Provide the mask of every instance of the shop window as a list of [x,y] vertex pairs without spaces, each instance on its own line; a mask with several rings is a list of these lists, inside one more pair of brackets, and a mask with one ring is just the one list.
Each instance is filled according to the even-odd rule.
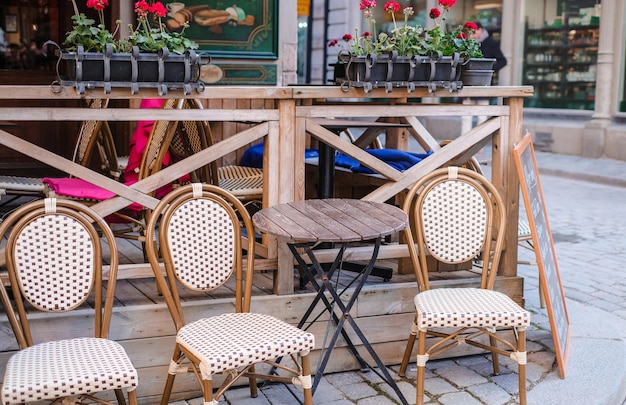
[[42,52],[42,46],[44,42],[50,39],[58,40],[58,18],[59,12],[56,0],[26,0],[4,2],[0,9],[0,69],[41,70],[51,70],[55,67],[52,58],[44,56]]
[[599,41],[600,7],[599,1],[579,0],[569,0],[564,2],[546,1],[543,8],[544,14],[532,12],[526,17],[525,56],[523,71],[523,84],[534,85],[534,96],[525,100],[526,107],[594,110],[595,98],[598,46]]

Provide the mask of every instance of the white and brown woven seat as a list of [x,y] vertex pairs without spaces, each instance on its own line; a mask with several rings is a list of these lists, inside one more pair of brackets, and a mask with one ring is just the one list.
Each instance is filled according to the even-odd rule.
[[[303,388],[303,403],[312,405],[312,397],[309,353],[315,346],[314,335],[270,315],[251,313],[250,309],[254,264],[254,240],[243,235],[253,233],[252,221],[241,200],[215,185],[193,183],[176,189],[162,199],[154,210],[147,227],[149,234],[155,233],[159,237],[146,243],[148,258],[153,269],[159,290],[165,299],[177,330],[176,344],[161,404],[168,404],[176,374],[182,370],[193,371],[203,390],[204,404],[217,404],[223,393],[239,378],[248,376],[252,396],[257,397],[256,378],[294,384]],[[184,317],[179,288],[204,293],[223,287],[234,274],[234,311],[186,323]],[[281,375],[255,373],[255,365],[264,362],[279,368]],[[214,394],[212,379],[218,372],[226,375],[224,382]],[[284,361],[279,365],[273,360],[288,356],[292,358],[294,367]],[[247,252],[244,265],[243,251]]]
[[[43,400],[68,402],[98,399],[99,403],[109,403],[98,393],[113,390],[118,404],[126,404],[123,391],[127,391],[129,402],[133,405],[137,403],[135,390],[138,383],[138,375],[123,347],[118,343],[107,338],[110,326],[118,264],[118,254],[113,234],[104,221],[90,209],[74,201],[47,199],[33,201],[18,208],[0,226],[0,236],[7,236],[6,261],[14,303],[10,300],[4,285],[0,282],[0,298],[16,338],[19,350],[7,362],[1,396],[3,405],[20,404]],[[89,308],[92,312],[93,336],[85,336],[86,331],[76,328],[69,328],[57,314],[78,309],[86,315]],[[101,239],[99,233],[103,235],[110,249],[108,282],[103,282]],[[37,339],[33,338],[29,321],[31,317],[41,322],[44,314],[49,314],[47,326]]]
[[[416,313],[399,373],[404,377],[416,338],[418,342],[417,358],[416,404],[423,404],[425,368],[426,363],[431,357],[460,344],[466,343],[491,352],[495,374],[499,373],[498,355],[505,355],[518,362],[519,403],[526,404],[526,344],[525,331],[530,323],[530,314],[505,294],[493,290],[503,247],[506,228],[506,211],[497,191],[486,178],[472,170],[452,166],[436,170],[420,179],[407,194],[404,209],[411,220],[411,227],[404,232],[420,290],[414,299]],[[427,255],[436,261],[448,264],[463,263],[478,256],[482,257],[480,280],[476,280],[476,287],[430,289]],[[514,329],[513,339],[509,339],[498,333],[503,329]]]

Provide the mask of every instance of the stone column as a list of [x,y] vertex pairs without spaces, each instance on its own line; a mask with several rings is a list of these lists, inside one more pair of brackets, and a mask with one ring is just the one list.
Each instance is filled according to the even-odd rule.
[[523,64],[521,62],[520,57],[523,53],[525,37],[524,32],[525,2],[513,0],[503,0],[502,5],[501,40],[500,42],[502,51],[507,59],[507,65],[498,74],[499,85],[519,85],[521,82]]
[[618,11],[618,0],[603,0],[601,8],[599,42],[597,62],[595,101],[595,109],[591,120],[586,123],[583,134],[582,156],[597,158],[604,154],[605,139],[608,126],[611,122],[611,109],[614,98],[612,90],[616,86],[613,80],[614,60],[614,53],[615,32],[621,23],[621,15]]

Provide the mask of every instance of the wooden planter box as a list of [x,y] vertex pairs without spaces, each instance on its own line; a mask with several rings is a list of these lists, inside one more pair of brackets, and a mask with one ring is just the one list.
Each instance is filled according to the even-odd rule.
[[103,88],[105,94],[109,94],[112,88],[130,88],[132,94],[137,94],[140,88],[157,88],[160,95],[166,95],[169,89],[183,89],[185,95],[190,94],[192,89],[203,90],[204,84],[199,80],[200,72],[200,56],[191,50],[182,55],[170,54],[165,47],[157,53],[141,53],[136,46],[131,53],[114,53],[109,49],[106,53],[84,52],[80,46],[76,52],[58,52],[60,62],[57,68],[58,81],[62,85],[75,87],[79,94],[84,94],[87,88]]

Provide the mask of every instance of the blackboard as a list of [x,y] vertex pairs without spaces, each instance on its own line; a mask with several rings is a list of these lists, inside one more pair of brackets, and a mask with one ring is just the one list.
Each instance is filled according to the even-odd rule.
[[545,299],[553,337],[560,377],[565,379],[565,373],[570,340],[571,329],[554,247],[551,230],[550,229],[533,146],[531,134],[527,133],[514,149],[515,160],[525,207],[530,227],[539,272],[540,288]]

